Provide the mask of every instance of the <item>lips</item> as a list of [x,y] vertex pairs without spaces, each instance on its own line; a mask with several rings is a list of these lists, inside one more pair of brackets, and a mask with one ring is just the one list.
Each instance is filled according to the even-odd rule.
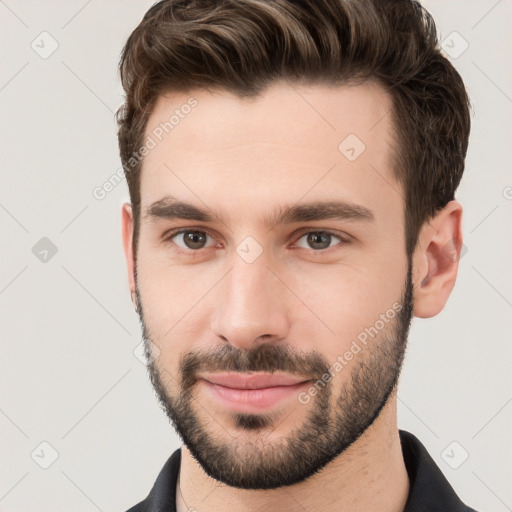
[[300,377],[296,377],[284,374],[248,374],[232,373],[230,374],[213,374],[201,376],[200,380],[205,385],[200,389],[204,389],[214,401],[222,407],[233,411],[257,414],[271,407],[286,403],[291,404],[290,400],[303,388],[311,382]]
[[211,383],[234,389],[262,389],[280,386],[293,386],[308,380],[302,377],[298,377],[282,374],[249,374],[232,373],[228,374],[214,374],[201,376]]

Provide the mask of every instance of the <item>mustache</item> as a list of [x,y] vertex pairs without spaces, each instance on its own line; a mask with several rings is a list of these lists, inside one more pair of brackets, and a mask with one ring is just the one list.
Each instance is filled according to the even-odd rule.
[[198,379],[198,374],[220,372],[264,372],[271,373],[279,371],[302,377],[306,380],[312,379],[316,380],[321,378],[323,374],[328,373],[329,365],[325,357],[316,351],[298,353],[286,345],[270,343],[264,343],[247,350],[241,350],[227,344],[217,348],[212,348],[202,351],[189,352],[184,355],[179,366],[179,372],[182,378],[182,385],[184,389],[189,389]]

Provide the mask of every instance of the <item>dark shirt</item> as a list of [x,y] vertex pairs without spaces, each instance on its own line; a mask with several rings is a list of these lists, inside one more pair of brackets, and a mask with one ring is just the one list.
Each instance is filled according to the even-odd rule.
[[[399,430],[403,455],[410,482],[409,495],[403,512],[477,512],[461,501],[441,471],[420,441],[412,434],[403,430]],[[131,508],[126,512],[176,512],[176,491],[177,479],[180,467],[181,449],[177,449],[166,462],[146,499]]]

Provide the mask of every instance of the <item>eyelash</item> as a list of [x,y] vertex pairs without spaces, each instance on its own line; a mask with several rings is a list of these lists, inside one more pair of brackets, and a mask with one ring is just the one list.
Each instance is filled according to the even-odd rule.
[[[176,251],[181,254],[185,254],[190,255],[195,253],[199,253],[203,250],[212,247],[207,247],[195,250],[193,249],[183,249],[172,241],[173,238],[181,234],[189,232],[195,232],[204,233],[214,239],[214,235],[207,230],[194,228],[180,228],[180,229],[169,231],[164,236],[163,243],[173,243],[176,247]],[[306,235],[313,233],[319,233],[332,235],[340,240],[340,243],[328,248],[319,250],[310,249],[311,252],[315,254],[321,254],[325,253],[339,245],[348,245],[351,241],[347,235],[342,235],[341,233],[334,231],[322,229],[323,230],[312,230],[300,232],[300,236],[295,240],[298,241]]]

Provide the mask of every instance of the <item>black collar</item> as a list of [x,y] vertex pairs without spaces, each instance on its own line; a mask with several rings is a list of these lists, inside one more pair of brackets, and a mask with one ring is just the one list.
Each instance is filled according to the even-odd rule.
[[[400,429],[399,432],[405,465],[410,479],[410,489],[408,498],[403,512],[476,512],[475,510],[466,506],[459,498],[441,471],[423,445],[413,434]],[[177,449],[169,458],[160,472],[154,485],[146,499],[128,510],[127,512],[176,512],[176,488],[181,458],[181,449]]]
[[448,481],[419,439],[407,431],[399,430],[404,462],[410,479],[410,489],[408,498],[403,512],[477,512],[473,509],[468,507],[461,501]]

